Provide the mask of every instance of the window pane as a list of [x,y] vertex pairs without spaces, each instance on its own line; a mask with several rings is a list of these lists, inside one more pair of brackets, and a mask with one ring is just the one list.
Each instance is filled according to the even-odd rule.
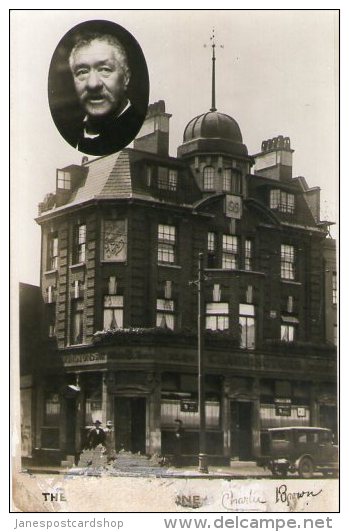
[[47,267],[50,269],[57,269],[58,267],[58,236],[55,234],[50,234],[48,238],[48,262]]
[[208,166],[204,168],[203,175],[203,185],[205,190],[212,190],[214,187],[214,168],[210,166]]
[[147,166],[146,171],[146,183],[148,187],[150,187],[152,183],[152,168],[149,166]]
[[255,310],[254,305],[248,304],[240,304],[239,307],[239,314],[241,315],[250,316],[254,316],[255,312]]
[[86,225],[83,224],[78,227],[78,243],[81,244],[86,242]]
[[294,254],[294,247],[290,245],[281,245],[281,277],[287,279],[294,279],[295,277],[294,263],[295,259]]
[[158,229],[158,239],[162,241],[166,241],[175,243],[176,229],[174,226],[159,224]]
[[291,325],[282,324],[281,327],[281,340],[287,342],[292,342],[294,341],[295,333],[295,327]]
[[168,169],[164,167],[159,167],[158,170],[158,188],[161,189],[168,189]]
[[156,326],[159,327],[168,328],[172,330],[174,330],[174,315],[172,314],[168,314],[160,312],[157,312],[156,319]]
[[48,393],[45,398],[44,413],[44,426],[59,426],[60,422],[60,402],[58,393]]
[[208,251],[210,251],[214,252],[215,250],[215,233],[213,232],[208,232]]
[[174,247],[170,244],[159,244],[158,247],[158,261],[161,262],[165,262],[174,263]]
[[231,192],[232,188],[232,170],[229,168],[225,168],[223,172],[223,191],[230,192]]
[[108,295],[104,296],[104,307],[123,307],[123,296],[111,295]]
[[240,347],[247,349],[255,349],[255,319],[249,317],[241,316],[239,317],[240,333]]
[[229,329],[229,304],[227,303],[210,302],[206,304],[206,329],[217,330],[225,330]]
[[216,315],[207,315],[206,318],[206,329],[211,330],[228,330],[229,328],[229,318],[228,316]]
[[121,308],[105,308],[104,311],[104,330],[116,329],[124,327],[123,326],[123,309]]
[[248,239],[246,239],[245,242],[245,270],[246,270],[250,271],[252,268],[252,241]]
[[212,330],[216,330],[216,317],[212,316],[206,316],[206,329]]
[[270,208],[274,209],[278,208],[279,204],[280,195],[280,191],[278,190],[271,190],[270,193]]
[[77,344],[82,343],[83,339],[83,312],[80,308],[80,306],[76,303],[78,302],[74,302],[72,306],[72,344]]
[[232,171],[232,193],[235,194],[241,194],[241,175],[237,172]]
[[295,204],[295,198],[294,194],[288,194],[287,197],[287,212],[292,213],[294,212]]
[[173,300],[165,299],[157,299],[157,310],[163,310],[173,312],[174,310],[174,302]]
[[220,330],[227,330],[229,327],[229,318],[226,316],[217,316],[217,329]]
[[71,186],[71,177],[69,173],[70,172],[65,172],[61,170],[57,170],[57,188],[66,190],[70,190]]
[[332,302],[333,304],[337,304],[337,274],[336,272],[332,272]]
[[85,262],[86,256],[86,246],[85,244],[81,244],[78,251],[78,262],[80,263]]
[[206,313],[209,314],[228,314],[229,312],[229,307],[228,303],[221,303],[214,302],[210,303],[206,303]]
[[229,235],[223,235],[223,251],[234,252],[232,253],[237,253],[237,236]]
[[178,174],[177,170],[169,170],[169,190],[175,191],[177,188]]
[[248,318],[246,319],[247,337],[247,348],[252,350],[255,346],[255,322],[254,318]]
[[237,269],[237,256],[235,255],[225,253],[223,254],[222,267],[224,269]]

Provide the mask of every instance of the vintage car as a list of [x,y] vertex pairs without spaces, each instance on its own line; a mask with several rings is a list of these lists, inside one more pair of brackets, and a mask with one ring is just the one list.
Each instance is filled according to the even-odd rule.
[[311,478],[315,472],[321,472],[326,476],[338,475],[338,446],[333,444],[333,436],[331,430],[325,428],[300,426],[295,427],[269,428],[262,436],[262,456],[257,459],[257,464],[270,469],[275,476],[286,476],[288,472],[293,473],[297,472],[301,478]]

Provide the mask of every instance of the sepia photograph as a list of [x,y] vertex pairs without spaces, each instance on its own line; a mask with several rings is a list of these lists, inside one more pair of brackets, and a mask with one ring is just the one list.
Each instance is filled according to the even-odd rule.
[[[339,512],[338,293],[339,114],[339,10],[240,10],[12,10],[10,14],[11,62],[11,226],[12,284],[11,345],[11,435],[16,443],[12,471],[12,512]],[[25,50],[30,42],[31,64]]]

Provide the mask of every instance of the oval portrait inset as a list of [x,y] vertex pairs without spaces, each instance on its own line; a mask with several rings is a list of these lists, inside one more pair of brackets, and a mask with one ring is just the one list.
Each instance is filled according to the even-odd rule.
[[149,98],[149,79],[147,65],[141,48],[133,36],[121,26],[110,21],[94,20],[79,24],[66,33],[57,46],[51,61],[48,80],[48,94],[51,113],[56,126],[62,136],[71,146],[86,154],[99,156],[106,155],[119,151],[131,143],[139,131],[146,116]]

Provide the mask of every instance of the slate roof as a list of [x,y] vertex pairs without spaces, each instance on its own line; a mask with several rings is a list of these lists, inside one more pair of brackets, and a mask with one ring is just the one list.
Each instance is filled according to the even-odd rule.
[[130,197],[132,193],[131,175],[130,171],[129,152],[122,151],[89,162],[84,165],[88,170],[87,177],[76,190],[72,195],[67,204],[77,204],[93,198],[103,198],[112,196],[123,197]]
[[[87,169],[86,176],[82,176],[80,181],[72,192],[70,196],[64,198],[62,203],[42,210],[41,217],[54,212],[59,212],[67,208],[83,204],[93,200],[116,199],[126,199],[131,198],[189,207],[201,197],[201,193],[188,167],[184,162],[172,157],[163,157],[138,150],[127,148],[119,152],[83,163],[82,168]],[[146,163],[155,166],[162,166],[178,169],[178,185],[176,191],[161,190],[156,186],[156,181],[150,186],[146,184],[146,176],[145,167]],[[69,166],[61,170],[69,171]]]

